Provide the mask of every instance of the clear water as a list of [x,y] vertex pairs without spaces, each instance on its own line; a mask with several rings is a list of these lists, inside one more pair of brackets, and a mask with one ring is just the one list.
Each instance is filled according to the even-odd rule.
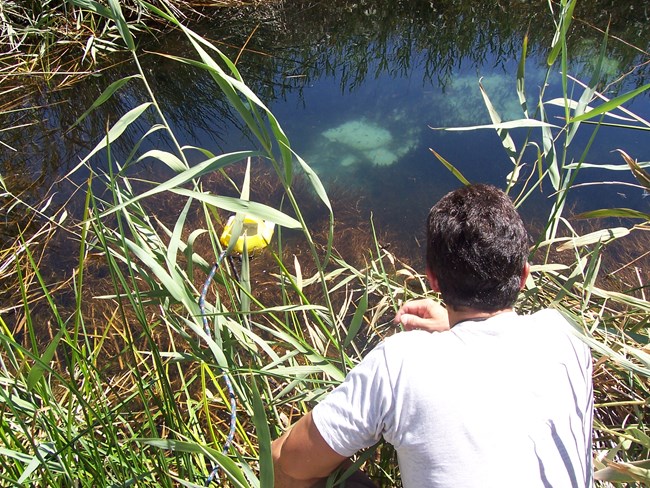
[[[473,182],[488,182],[504,188],[512,166],[495,131],[450,132],[431,129],[490,123],[490,119],[479,91],[479,78],[503,120],[519,119],[523,115],[516,93],[516,75],[524,34],[529,33],[529,54],[526,64],[526,91],[530,106],[535,106],[546,71],[546,57],[554,30],[547,2],[521,2],[506,9],[478,1],[423,2],[419,1],[340,2],[318,3],[296,2],[247,10],[227,10],[212,22],[195,28],[211,39],[218,39],[224,51],[237,61],[245,80],[276,115],[299,154],[318,172],[328,187],[350,189],[362,204],[359,219],[367,220],[371,211],[384,227],[409,234],[421,228],[425,212],[443,194],[461,184],[430,152],[433,148]],[[107,118],[113,121],[143,100],[142,88],[133,82],[71,134],[63,132],[111,81],[134,72],[130,65],[122,65],[67,91],[46,95],[47,110],[40,113],[40,123],[21,134],[14,133],[13,146],[22,148],[19,156],[3,148],[3,175],[17,167],[26,174],[40,173],[45,187],[65,173],[101,138]],[[612,18],[611,34],[635,45],[638,49],[610,39],[602,70],[601,85],[610,97],[640,85],[648,79],[647,50],[650,39],[647,5],[633,1],[612,8],[607,2],[586,2],[577,11],[570,42],[572,56],[567,72],[588,82],[603,38],[582,19],[603,29]],[[217,152],[251,148],[251,139],[205,74],[151,55],[144,60],[152,85],[181,143],[199,146]],[[581,171],[570,204],[577,211],[608,207],[626,207],[648,212],[650,201],[628,171],[608,171],[590,167]],[[585,159],[590,165],[624,164],[616,149],[622,149],[641,161],[650,161],[649,131],[601,127]],[[544,220],[550,205],[551,185],[546,181],[543,192],[535,192],[521,210],[532,219]],[[150,49],[194,57],[191,48],[174,34],[159,37]],[[583,125],[572,145],[568,157],[578,159],[587,145],[594,126]],[[628,106],[643,118],[650,119],[650,97],[645,93]],[[133,128],[113,153],[127,152],[144,130],[145,124]],[[545,101],[561,95],[559,71],[551,75]],[[521,180],[534,170],[535,146],[527,148]],[[138,170],[147,178],[161,177],[155,165],[142,165]],[[527,133],[520,128],[511,133],[519,147]],[[147,146],[167,148],[169,141],[153,138]],[[569,87],[577,99],[583,90],[571,82]],[[559,116],[563,111],[549,106],[549,117]],[[629,73],[622,81],[608,86],[620,73]],[[107,164],[97,157],[96,166]],[[538,132],[531,140],[540,143]]]
[[[305,35],[283,32],[287,38],[300,37],[304,45],[286,47],[276,34],[277,50],[273,53],[280,60],[261,82],[262,92],[270,86],[283,88],[264,99],[280,121],[297,151],[319,174],[330,187],[353,188],[368,210],[389,227],[411,231],[420,227],[427,210],[441,195],[461,184],[428,150],[433,148],[473,182],[488,182],[504,188],[512,166],[495,131],[450,132],[431,129],[491,123],[479,90],[479,78],[503,120],[512,120],[524,117],[516,92],[516,76],[526,25],[529,30],[529,54],[526,64],[526,90],[529,107],[535,107],[545,78],[547,49],[553,31],[546,5],[537,5],[539,24],[533,26],[530,11],[491,13],[499,18],[478,20],[467,16],[469,11],[481,16],[480,9],[488,8],[478,2],[465,2],[465,10],[456,13],[424,6],[422,2],[400,2],[395,13],[390,2],[379,2],[374,11],[361,15],[340,28],[346,35],[333,39],[331,19],[322,16],[325,31],[314,34],[311,21],[294,12],[287,13],[289,29],[306,29]],[[609,171],[590,168],[581,170],[569,203],[574,212],[607,207],[625,207],[648,211],[649,200],[628,171]],[[622,149],[642,161],[648,161],[648,132],[601,127],[585,161],[593,165],[624,164],[616,149]],[[582,81],[590,81],[603,36],[591,29],[576,29],[568,72]],[[645,59],[611,39],[601,69],[602,88]],[[535,192],[521,208],[530,218],[544,220],[550,207],[551,185],[546,181],[543,192]],[[611,97],[640,85],[646,75],[641,70],[604,90]],[[569,159],[580,159],[594,128],[584,124],[570,147]],[[242,71],[257,81],[254,65],[264,57],[246,52],[241,55]],[[552,73],[543,99],[548,100],[562,95],[560,72]],[[624,25],[639,17],[633,5],[627,5],[612,15]],[[643,95],[629,107],[646,119],[650,116],[649,96]],[[521,179],[533,172],[536,153],[532,145],[526,153]],[[374,31],[366,27],[380,25],[391,13],[400,17],[387,28]],[[511,131],[518,148],[523,144],[526,130]],[[577,99],[583,91],[580,86],[571,82],[569,88]],[[548,106],[549,117],[562,116],[562,109]],[[636,30],[642,48],[649,37]],[[531,140],[541,145],[538,129]],[[219,35],[208,29],[213,38]]]

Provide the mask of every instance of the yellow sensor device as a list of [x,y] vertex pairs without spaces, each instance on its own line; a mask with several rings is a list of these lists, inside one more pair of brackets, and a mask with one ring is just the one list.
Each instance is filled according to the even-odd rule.
[[[252,216],[244,216],[242,233],[237,240],[233,248],[234,251],[241,254],[244,248],[244,243],[246,243],[246,247],[249,252],[264,248],[269,244],[273,236],[275,224]],[[225,247],[229,245],[235,220],[235,216],[231,216],[228,220],[221,235],[220,240],[221,244]]]

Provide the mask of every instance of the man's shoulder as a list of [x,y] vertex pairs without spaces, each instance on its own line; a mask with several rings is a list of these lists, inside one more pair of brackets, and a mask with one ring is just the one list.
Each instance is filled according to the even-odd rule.
[[526,315],[522,315],[525,317],[529,317],[554,323],[561,324],[567,324],[566,318],[557,310],[553,308],[545,308]]
[[523,317],[528,321],[528,329],[530,329],[530,334],[537,341],[538,347],[548,346],[547,350],[557,352],[567,352],[566,347],[570,351],[582,351],[586,356],[590,356],[590,351],[589,347],[581,337],[582,333],[579,326],[573,323],[564,315],[559,311],[554,309],[548,308]]
[[383,350],[383,354],[387,361],[396,360],[400,362],[411,358],[417,361],[427,357],[429,361],[445,361],[445,356],[453,354],[458,345],[462,345],[457,337],[449,331],[439,332],[431,332],[419,330],[399,332],[385,339],[380,345]]
[[562,313],[555,309],[551,308],[546,308],[527,315],[518,315],[518,317],[530,327],[537,330],[541,333],[547,334],[553,334],[572,335],[575,328]]
[[420,345],[427,347],[440,342],[444,342],[449,331],[439,332],[430,332],[422,330],[413,330],[411,331],[401,331],[385,339],[383,342],[384,347],[396,348],[409,347]]

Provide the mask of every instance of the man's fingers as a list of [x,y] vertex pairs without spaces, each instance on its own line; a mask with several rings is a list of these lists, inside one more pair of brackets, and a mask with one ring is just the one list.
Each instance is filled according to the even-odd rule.
[[422,319],[417,316],[406,313],[401,315],[401,323],[404,329],[408,331],[411,330],[415,330],[419,328],[418,324]]
[[426,317],[430,316],[430,311],[435,305],[432,299],[419,299],[406,302],[400,308],[396,315],[395,320],[396,323],[403,322],[401,318],[405,315],[415,315],[419,317]]
[[401,322],[405,331],[422,330],[430,332],[443,331],[449,330],[449,324],[447,316],[442,316],[438,318],[423,318],[416,315],[408,314],[403,314],[401,317]]

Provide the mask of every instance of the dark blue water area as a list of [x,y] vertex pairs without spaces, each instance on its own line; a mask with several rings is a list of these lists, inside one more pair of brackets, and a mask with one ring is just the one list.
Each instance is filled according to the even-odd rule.
[[[486,182],[505,188],[507,175],[514,168],[493,128],[455,133],[431,128],[490,124],[490,118],[479,90],[480,78],[493,104],[504,120],[515,120],[524,117],[516,92],[517,59],[498,64],[489,59],[477,69],[471,62],[464,63],[441,84],[429,82],[417,61],[401,78],[382,72],[376,77],[367,76],[363,84],[350,88],[341,83],[342,66],[334,76],[324,76],[303,87],[299,95],[289,94],[284,101],[272,103],[271,108],[280,121],[298,153],[314,168],[327,184],[351,186],[369,201],[373,212],[391,216],[393,225],[400,227],[408,221],[408,229],[420,225],[428,208],[443,194],[461,184],[437,159],[428,148],[432,148],[453,165],[471,182]],[[580,170],[567,205],[574,212],[611,207],[626,207],[648,212],[650,201],[636,183],[616,149],[623,149],[634,156],[648,159],[647,131],[600,127],[584,161],[592,165],[615,165],[625,170],[613,171],[590,167]],[[543,191],[534,191],[521,208],[523,214],[544,222],[552,205],[555,193],[547,178],[542,185]],[[545,60],[529,59],[527,64],[526,87],[529,108],[534,109],[544,80]],[[567,152],[566,164],[580,159],[596,126],[583,124]],[[544,101],[562,96],[560,73],[554,73],[544,94]],[[521,181],[533,171],[536,157],[535,147],[531,144],[525,154]],[[646,119],[650,111],[647,97],[639,99],[630,107]],[[562,108],[547,106],[550,122],[561,125]],[[515,129],[510,132],[519,149],[524,142],[528,129]],[[529,141],[542,146],[540,129],[532,129]],[[582,88],[570,82],[575,98],[579,98]],[[562,137],[557,142],[557,152],[562,152]],[[515,185],[511,195],[517,195],[521,188]]]

